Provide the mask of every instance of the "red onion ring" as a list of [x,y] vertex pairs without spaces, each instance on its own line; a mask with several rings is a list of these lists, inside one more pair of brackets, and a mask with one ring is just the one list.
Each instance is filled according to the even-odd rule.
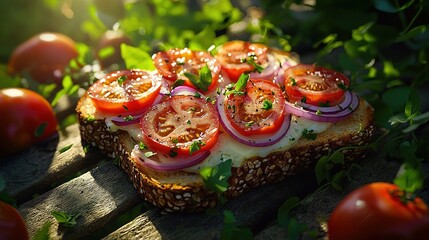
[[307,110],[315,112],[319,111],[322,113],[334,113],[339,112],[343,110],[349,106],[352,102],[353,97],[351,91],[346,91],[345,94],[344,98],[342,102],[334,106],[326,107],[322,107],[316,106],[309,104],[301,102],[296,102],[296,105],[303,107],[306,111]]
[[316,111],[311,111],[302,107],[296,105],[296,104],[286,101],[286,106],[285,104],[286,111],[294,115],[305,118],[311,120],[322,122],[337,122],[347,117],[357,109],[359,105],[360,101],[358,95],[352,91],[352,99],[351,104],[342,110],[337,112],[329,113],[324,113]]
[[[113,123],[118,126],[127,126],[133,124],[139,123],[142,116],[150,107],[150,106],[143,108],[137,113],[130,113],[124,112],[124,116],[118,116],[114,117],[111,119],[112,123]],[[158,94],[158,95],[155,99],[152,105],[155,105],[161,102],[164,97],[164,95],[162,94]],[[131,120],[126,120],[127,118],[127,116],[131,116]]]
[[246,136],[240,133],[236,130],[234,128],[230,123],[225,113],[223,105],[224,95],[220,94],[216,102],[216,108],[219,115],[220,121],[225,131],[237,141],[250,146],[259,147],[263,147],[272,145],[278,142],[285,136],[288,131],[290,125],[291,115],[289,114],[285,116],[283,121],[282,126],[276,133],[270,134],[263,134],[250,136]]
[[137,144],[134,148],[134,151],[139,151],[140,154],[137,155],[139,161],[136,161],[138,164],[158,171],[175,171],[184,169],[195,165],[205,160],[210,153],[210,151],[204,151],[198,152],[190,156],[177,157],[171,158],[166,157],[162,158],[156,154],[152,157],[157,157],[159,161],[155,161],[149,157],[146,157],[138,148]]
[[199,95],[201,99],[206,97],[195,89],[187,86],[179,86],[175,88],[170,92],[171,97],[172,96],[182,95],[185,96],[194,96]]

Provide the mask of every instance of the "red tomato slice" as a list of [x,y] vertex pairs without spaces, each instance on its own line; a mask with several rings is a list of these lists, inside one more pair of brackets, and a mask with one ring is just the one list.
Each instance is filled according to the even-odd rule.
[[286,93],[290,102],[295,102],[302,101],[317,106],[332,106],[342,101],[346,90],[350,84],[349,78],[340,73],[320,66],[300,64],[295,66],[287,68],[284,74],[285,80]]
[[238,131],[244,135],[249,136],[257,134],[265,134],[277,132],[282,125],[284,118],[284,109],[285,101],[280,87],[268,80],[256,79],[249,79],[246,86],[245,94],[230,94],[225,97],[224,108],[226,115],[232,126]]
[[160,92],[162,80],[161,76],[157,74],[152,74],[145,71],[137,70],[121,70],[123,71],[112,72],[92,85],[88,90],[89,95],[98,109],[104,112],[113,114],[128,113],[132,114],[141,112],[150,107]]
[[[216,144],[219,132],[219,120],[215,109],[211,104],[200,98],[196,98],[192,96],[178,95],[180,96],[174,96],[158,104],[151,107],[142,117],[141,124],[145,140],[150,148],[157,151],[171,155],[188,156],[192,153],[210,149]],[[199,150],[194,147],[198,145]]]
[[241,75],[241,74],[251,72],[255,70],[254,66],[244,61],[251,56],[257,65],[265,65],[268,61],[268,48],[266,45],[257,43],[251,43],[237,40],[224,43],[216,55],[216,59],[217,58],[221,64],[223,71],[227,74],[231,81],[236,82]]
[[[209,53],[204,51],[193,51],[186,48],[184,49],[179,49],[175,48],[162,52],[158,52],[153,56],[154,64],[159,73],[166,79],[170,81],[184,80],[184,85],[191,87],[204,92],[208,92],[215,89],[218,84],[219,74],[221,69],[220,65],[216,59]],[[212,78],[211,82],[208,87],[207,91],[196,86],[185,76],[185,73],[190,73],[194,74],[198,76],[200,69],[204,67],[206,64],[211,72]]]

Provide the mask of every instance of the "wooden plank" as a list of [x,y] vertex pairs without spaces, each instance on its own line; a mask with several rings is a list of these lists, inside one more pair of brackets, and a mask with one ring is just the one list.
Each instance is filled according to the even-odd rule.
[[[28,226],[30,236],[32,236],[48,221],[52,223],[50,230],[50,235],[52,239],[76,239],[84,237],[101,228],[114,219],[142,201],[125,174],[119,167],[110,163],[106,163],[74,179],[73,179],[38,197],[21,205],[18,209]],[[71,228],[61,227],[51,214],[52,211],[58,211],[70,214],[79,214],[76,225]]]
[[[79,171],[97,163],[99,160],[105,158],[97,151],[91,151],[85,156],[81,143],[78,125],[74,124],[59,133],[59,137],[52,139],[47,142],[35,145],[26,151],[18,155],[5,159],[0,166],[0,172],[4,177],[7,184],[6,191],[19,203],[31,199],[34,194],[42,193],[50,189],[52,184],[64,181],[64,179],[71,176]],[[62,153],[58,152],[63,148],[69,146],[71,148]]]
[[[350,183],[346,185],[342,192],[329,188],[324,189],[313,196],[293,210],[291,214],[301,223],[307,225],[308,229],[314,230],[318,231],[319,238],[325,238],[327,231],[326,223],[330,214],[341,200],[351,191],[365,184],[373,182],[392,182],[396,175],[400,167],[400,163],[392,161],[389,162],[385,160],[380,156],[372,156],[361,163],[362,169],[355,172],[354,177]],[[279,239],[286,239],[286,230],[273,222],[270,226],[266,228],[255,236],[254,240]],[[425,180],[425,186],[429,181],[429,164],[424,163],[422,164]],[[427,204],[429,201],[429,191],[423,189],[423,192],[418,192],[417,195],[421,197]],[[307,236],[303,239],[314,239]]]
[[225,205],[218,208],[214,214],[208,215],[205,213],[165,213],[157,209],[152,209],[142,214],[132,221],[105,237],[105,239],[219,239],[221,230],[223,225],[223,210],[228,210],[233,212],[237,219],[237,224],[250,227],[255,232],[259,231],[275,219],[278,209],[285,200],[293,195],[302,196],[309,193],[315,186],[315,180],[304,175],[290,177],[287,181],[260,187],[244,194],[235,199],[228,201]]

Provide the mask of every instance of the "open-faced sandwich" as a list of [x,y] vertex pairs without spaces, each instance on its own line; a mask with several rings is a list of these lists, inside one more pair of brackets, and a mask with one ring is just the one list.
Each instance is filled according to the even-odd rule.
[[[229,183],[222,195],[230,199],[251,188],[282,180],[287,176],[306,170],[310,171],[320,157],[330,151],[348,146],[365,146],[373,132],[373,108],[350,89],[350,80],[341,73],[319,66],[299,64],[295,55],[259,44],[240,41],[231,41],[220,46],[214,55],[208,52],[185,49],[172,49],[154,54],[153,59],[156,70],[148,71],[135,69],[112,72],[93,84],[77,104],[77,110],[82,140],[99,148],[112,157],[119,159],[120,166],[126,171],[138,192],[148,201],[159,207],[169,211],[195,211],[216,206],[219,201],[219,197],[212,184],[207,184],[207,177],[214,176]],[[362,154],[363,148],[354,148],[345,154],[347,159],[352,159]],[[217,176],[216,172],[221,168],[230,170],[230,175]]]

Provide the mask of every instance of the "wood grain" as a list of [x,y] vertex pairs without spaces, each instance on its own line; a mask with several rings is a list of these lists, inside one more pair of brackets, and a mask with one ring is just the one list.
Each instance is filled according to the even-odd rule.
[[[116,166],[110,163],[106,163],[76,178],[71,180],[40,196],[32,200],[25,203],[18,208],[27,225],[31,237],[47,222],[51,222],[50,235],[52,239],[76,239],[84,237],[101,228],[113,219],[139,203],[141,199],[136,192],[124,173]],[[76,225],[73,228],[61,227],[51,214],[52,211],[57,211],[69,214],[79,214]]]
[[[91,151],[85,156],[81,143],[78,125],[74,124],[59,132],[59,136],[56,137],[47,142],[36,145],[18,155],[10,157],[1,161],[0,172],[3,176],[7,184],[5,190],[19,203],[29,200],[36,194],[42,193],[50,189],[52,185],[57,184],[70,178],[78,172],[95,164],[105,157],[97,151]],[[66,151],[61,153],[60,150],[66,147],[71,147]]]

